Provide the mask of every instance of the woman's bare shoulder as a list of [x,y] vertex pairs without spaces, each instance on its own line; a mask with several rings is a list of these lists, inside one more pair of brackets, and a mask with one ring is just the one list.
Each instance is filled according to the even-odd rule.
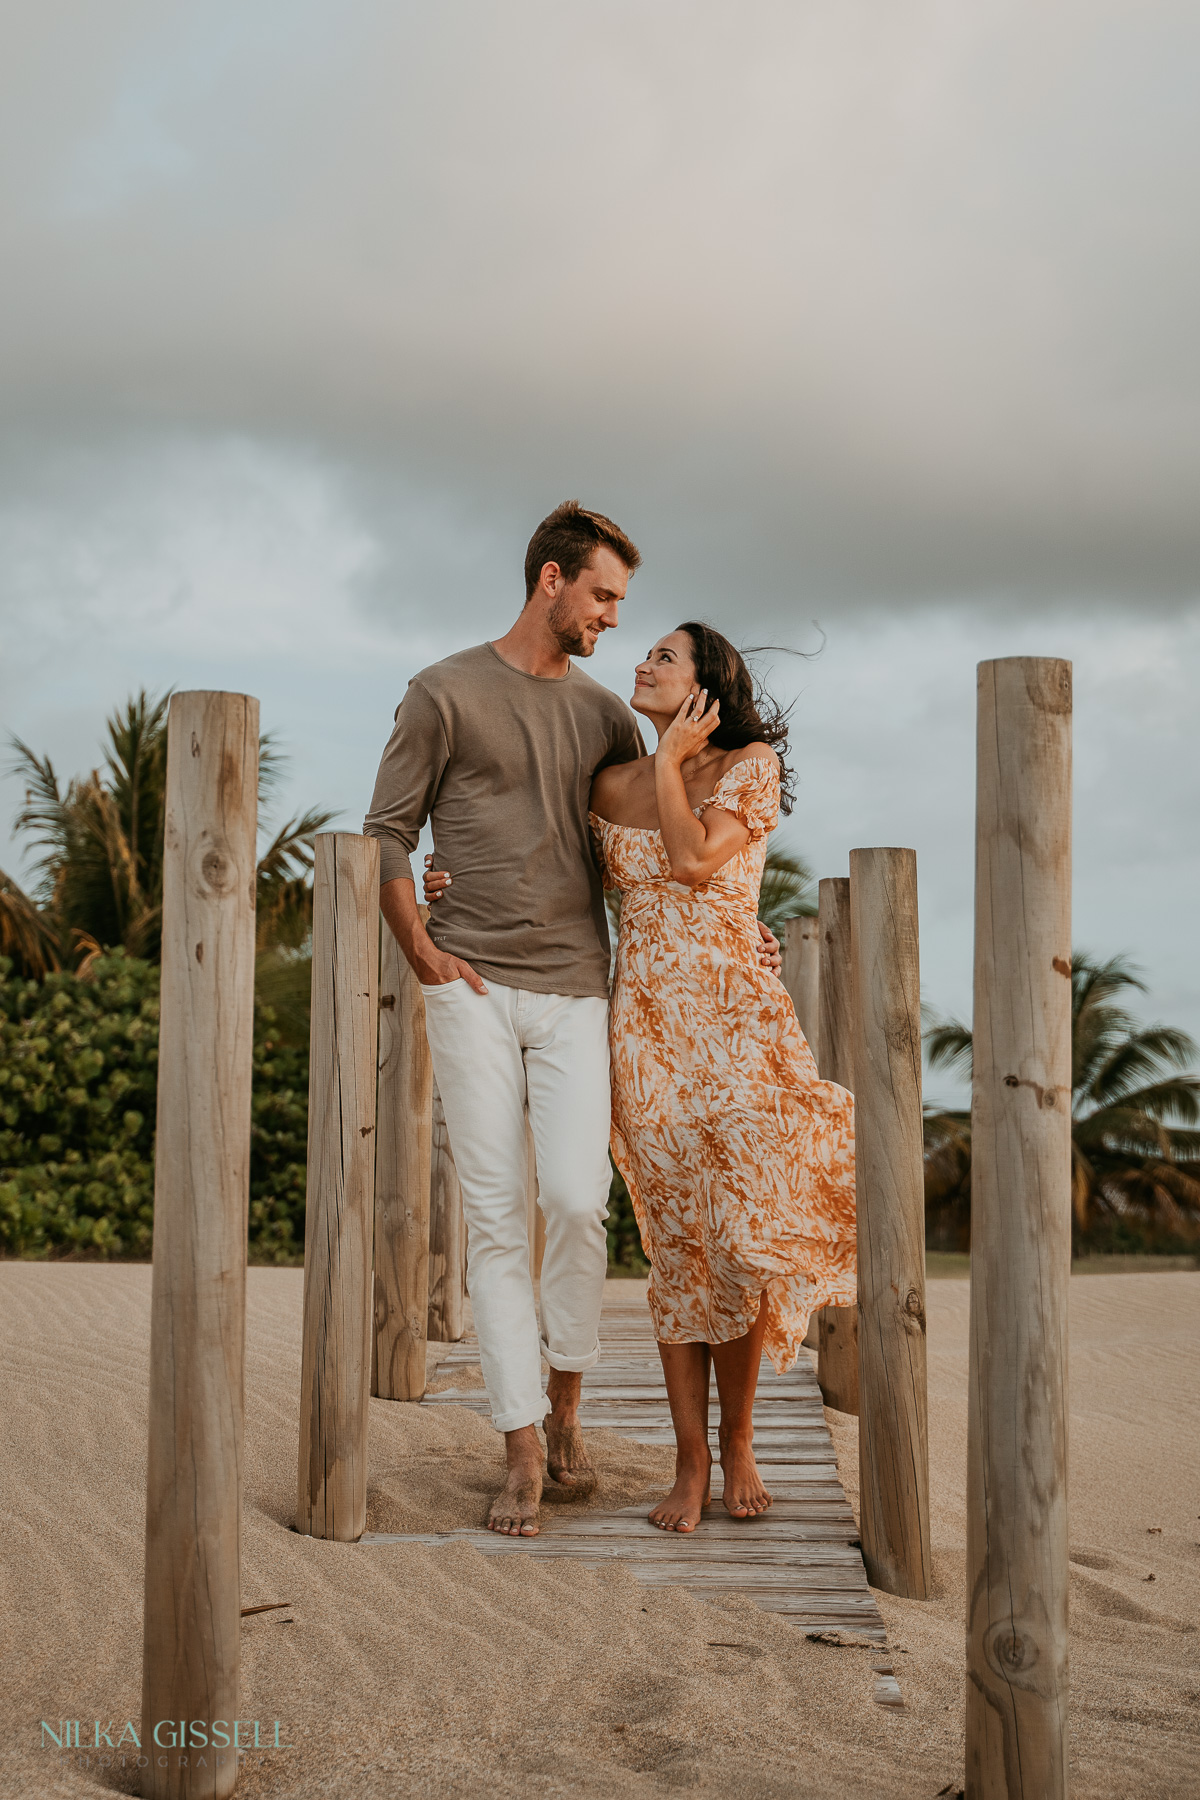
[[754,760],[768,760],[778,769],[781,760],[771,746],[763,742],[756,742],[731,750],[727,754],[720,771],[721,775],[727,774],[741,763]]

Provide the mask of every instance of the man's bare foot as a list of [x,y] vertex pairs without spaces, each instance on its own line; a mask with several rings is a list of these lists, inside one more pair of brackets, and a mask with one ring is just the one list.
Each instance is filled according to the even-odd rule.
[[575,1409],[550,1412],[544,1423],[547,1447],[547,1463],[550,1479],[582,1498],[594,1493],[599,1477],[589,1457]]
[[650,1511],[648,1519],[660,1529],[688,1533],[694,1531],[702,1515],[702,1509],[711,1502],[710,1485],[711,1456],[706,1463],[697,1462],[677,1471],[675,1483],[667,1497]]
[[543,1422],[546,1438],[548,1471],[551,1479],[580,1498],[588,1497],[596,1488],[598,1477],[587,1451],[578,1418],[582,1379],[580,1372],[551,1369],[547,1385],[547,1394],[552,1410]]
[[535,1427],[531,1425],[506,1434],[507,1480],[491,1506],[487,1522],[488,1529],[507,1535],[536,1535],[539,1530],[539,1508],[542,1491],[543,1471],[541,1451]]
[[772,1498],[762,1482],[752,1450],[752,1438],[719,1433],[720,1457],[724,1478],[723,1504],[732,1518],[748,1518],[756,1516],[771,1506]]

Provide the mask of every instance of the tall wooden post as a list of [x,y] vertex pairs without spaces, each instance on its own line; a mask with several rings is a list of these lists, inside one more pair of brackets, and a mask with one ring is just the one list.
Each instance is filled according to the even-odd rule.
[[795,917],[788,920],[785,928],[782,961],[782,980],[792,1002],[803,1034],[819,1066],[819,964],[820,956],[819,925],[817,917]]
[[851,888],[858,1254],[860,1522],[864,1559],[871,1584],[907,1598],[927,1599],[930,1593],[930,1566],[921,1036],[916,859],[911,849],[873,848],[851,851]]
[[979,664],[978,676],[977,797],[970,1359],[968,1416],[966,1792],[974,1800],[1062,1800],[1067,1791],[1068,1441],[1067,1339],[1071,1200],[1071,664],[1053,659],[1013,658]]
[[[168,718],[148,1449],[142,1707],[143,1744],[151,1745],[157,1721],[236,1719],[239,1707],[240,1627],[240,1545],[244,1400],[245,1282],[251,1118],[259,707],[256,699],[232,693],[189,692],[173,695]],[[198,1768],[196,1755],[167,1750],[163,1767],[155,1750],[142,1777],[146,1796],[214,1800],[235,1790],[236,1755],[211,1756]]]
[[[850,887],[848,878],[827,878],[820,881],[817,938],[819,1024],[816,1041],[818,1066],[822,1078],[854,1092],[852,1025],[853,1005],[851,951]],[[858,1311],[856,1306],[825,1306],[818,1314],[818,1380],[825,1405],[852,1416],[859,1411],[858,1338]]]
[[372,1280],[378,1008],[378,840],[350,834],[322,833],[315,838],[314,897],[306,1219],[297,1531],[320,1538],[357,1542],[366,1525],[368,1403],[371,1367]]
[[442,1103],[435,1081],[432,1092],[431,1175],[427,1336],[432,1342],[457,1342],[463,1338],[466,1259],[466,1231],[460,1190],[447,1131]]
[[375,1340],[372,1393],[390,1400],[419,1400],[424,1392],[427,1343],[432,1115],[432,1066],[426,1034],[424,1001],[416,978],[389,929],[382,934],[375,1229]]

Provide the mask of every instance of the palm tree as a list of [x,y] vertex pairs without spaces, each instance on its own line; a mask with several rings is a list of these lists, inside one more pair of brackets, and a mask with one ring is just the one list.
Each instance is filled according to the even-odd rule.
[[[1196,1237],[1200,1227],[1200,1077],[1188,1072],[1200,1053],[1188,1033],[1160,1025],[1142,1027],[1118,1001],[1127,990],[1145,991],[1145,984],[1125,957],[1116,956],[1103,963],[1077,952],[1072,963],[1072,1199],[1077,1239],[1108,1226],[1140,1238]],[[970,1113],[931,1110],[925,1121],[926,1200],[945,1233],[969,1208]],[[928,1063],[969,1077],[972,1065],[972,1034],[961,1022],[936,1022],[926,1033]]]
[[777,936],[790,918],[816,916],[817,910],[813,873],[803,859],[772,845],[768,848],[760,891],[758,914]]
[[[102,948],[123,947],[129,954],[157,960],[160,951],[168,693],[157,700],[142,691],[109,719],[103,767],[69,781],[64,791],[51,761],[16,738],[13,772],[25,777],[25,802],[14,826],[35,848],[36,890],[31,900],[8,877],[0,878],[0,945],[31,975],[83,958],[82,969]],[[258,863],[258,944],[264,954],[302,945],[311,923],[311,838],[335,815],[310,808],[281,827]],[[260,803],[268,797],[278,780],[280,759],[268,736],[260,745]]]

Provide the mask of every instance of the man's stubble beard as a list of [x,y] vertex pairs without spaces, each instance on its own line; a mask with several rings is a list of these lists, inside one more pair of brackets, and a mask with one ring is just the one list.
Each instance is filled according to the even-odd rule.
[[587,657],[594,653],[595,640],[584,633],[582,626],[573,618],[568,604],[561,598],[555,601],[547,618],[547,625],[565,655]]

